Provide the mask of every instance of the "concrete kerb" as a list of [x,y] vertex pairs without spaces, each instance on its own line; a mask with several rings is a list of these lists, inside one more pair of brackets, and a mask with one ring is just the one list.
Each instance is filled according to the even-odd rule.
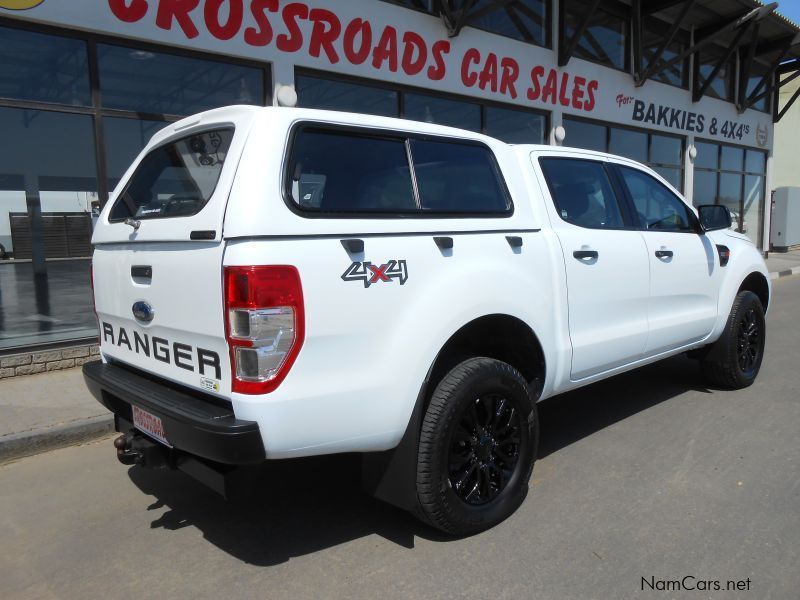
[[770,272],[770,278],[773,280],[794,275],[800,274],[800,266],[799,266],[788,269],[774,272]]
[[47,451],[91,441],[109,434],[114,431],[114,425],[113,416],[109,414],[96,416],[46,428],[15,433],[0,437],[0,464]]

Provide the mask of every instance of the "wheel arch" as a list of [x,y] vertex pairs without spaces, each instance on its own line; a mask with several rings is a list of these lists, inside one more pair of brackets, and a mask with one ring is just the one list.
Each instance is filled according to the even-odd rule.
[[470,357],[482,356],[506,362],[518,370],[529,383],[536,401],[543,388],[546,371],[545,353],[538,337],[531,327],[519,317],[497,313],[474,318],[454,332],[441,347],[421,384],[406,430],[397,447],[384,452],[363,454],[362,463],[362,489],[375,497],[405,510],[415,510],[417,506],[416,479],[417,456],[422,420],[436,385],[453,367]]
[[755,271],[745,277],[738,289],[737,294],[742,291],[750,291],[756,294],[761,302],[766,314],[770,299],[770,287],[767,278],[761,272]]
[[430,369],[426,384],[426,401],[442,377],[459,363],[468,358],[480,356],[497,359],[509,364],[518,370],[528,382],[537,396],[541,391],[546,372],[546,363],[543,348],[539,339],[531,327],[518,317],[497,313],[476,318],[462,326],[447,340],[439,351]]

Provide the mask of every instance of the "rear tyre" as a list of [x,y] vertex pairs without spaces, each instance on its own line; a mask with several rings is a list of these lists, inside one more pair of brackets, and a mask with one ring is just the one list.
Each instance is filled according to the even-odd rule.
[[751,385],[758,374],[763,358],[766,336],[765,320],[763,307],[758,297],[750,291],[742,291],[736,296],[725,328],[720,338],[712,347],[702,365],[705,377],[711,384],[730,389],[740,389]]
[[420,436],[417,470],[418,515],[437,528],[453,535],[470,535],[489,528],[509,517],[525,499],[535,459],[538,440],[538,418],[530,387],[518,371],[504,362],[487,358],[472,358],[457,365],[437,385],[425,415]]

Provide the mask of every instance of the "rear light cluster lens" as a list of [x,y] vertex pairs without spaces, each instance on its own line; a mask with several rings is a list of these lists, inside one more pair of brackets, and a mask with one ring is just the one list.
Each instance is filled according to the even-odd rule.
[[269,265],[225,267],[226,330],[231,356],[233,379],[232,389],[236,392],[248,394],[261,394],[271,392],[280,385],[296,359],[304,339],[304,310],[302,290],[299,274],[294,266]]

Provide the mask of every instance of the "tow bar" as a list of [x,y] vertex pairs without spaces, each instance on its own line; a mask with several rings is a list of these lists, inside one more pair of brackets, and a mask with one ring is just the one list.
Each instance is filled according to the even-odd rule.
[[148,439],[143,435],[133,432],[120,434],[114,441],[114,446],[117,450],[117,458],[123,465],[138,465],[147,468],[174,468],[170,464],[169,450],[157,443]]
[[234,466],[215,463],[165,446],[151,439],[137,430],[128,422],[117,417],[116,422],[117,430],[123,432],[113,442],[119,461],[125,465],[149,469],[170,470],[179,470],[202,483],[227,499],[246,497],[252,492],[258,470],[256,466]]

